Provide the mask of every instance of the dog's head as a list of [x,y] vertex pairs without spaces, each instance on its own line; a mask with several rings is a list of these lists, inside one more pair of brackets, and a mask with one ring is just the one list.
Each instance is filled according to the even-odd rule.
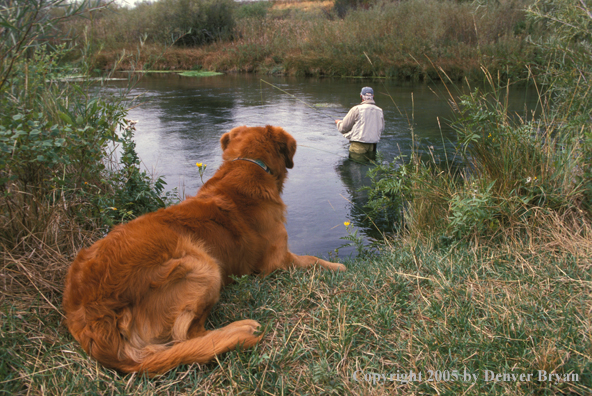
[[282,185],[288,170],[294,167],[293,158],[295,154],[297,145],[295,139],[282,128],[269,125],[265,127],[251,127],[243,126],[237,127],[226,133],[220,139],[224,160],[233,160],[237,158],[247,158],[264,162],[270,169],[272,173]]

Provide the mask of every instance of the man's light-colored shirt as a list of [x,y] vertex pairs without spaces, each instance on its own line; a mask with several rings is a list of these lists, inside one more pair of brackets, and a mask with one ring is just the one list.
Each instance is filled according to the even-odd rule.
[[356,105],[351,109],[343,120],[337,123],[338,131],[344,135],[348,140],[365,143],[378,143],[384,128],[384,119],[382,109],[375,105],[374,100],[364,100],[360,105]]

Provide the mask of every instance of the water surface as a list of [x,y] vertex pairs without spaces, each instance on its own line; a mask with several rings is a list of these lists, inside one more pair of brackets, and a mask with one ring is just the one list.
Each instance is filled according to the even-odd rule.
[[[384,109],[386,128],[377,149],[387,161],[400,154],[409,154],[412,142],[411,125],[421,153],[432,146],[436,156],[443,158],[443,147],[447,145],[451,153],[455,136],[447,122],[452,116],[445,87],[437,84],[399,85],[386,81],[269,77],[263,79],[293,95],[298,99],[260,81],[259,77],[251,75],[230,75],[196,78],[167,74],[144,77],[133,90],[132,95],[141,95],[142,105],[131,110],[128,117],[138,121],[136,133],[137,151],[145,166],[156,174],[164,176],[169,190],[176,188],[187,196],[195,195],[202,184],[196,165],[197,161],[206,164],[205,182],[221,164],[221,151],[219,140],[222,134],[237,126],[263,126],[268,124],[282,127],[296,138],[298,147],[294,160],[295,166],[290,172],[284,188],[283,198],[288,207],[287,224],[290,248],[295,254],[311,254],[325,257],[339,249],[339,257],[353,253],[353,248],[340,248],[348,242],[340,238],[357,229],[366,239],[377,236],[363,223],[365,195],[357,191],[362,185],[369,185],[365,175],[370,166],[348,160],[348,141],[337,131],[333,118],[343,118],[352,106],[359,103],[359,91],[368,84],[374,88],[376,104]],[[533,93],[520,88],[511,95],[511,107],[520,110]],[[349,232],[343,224],[347,221],[352,222]]]

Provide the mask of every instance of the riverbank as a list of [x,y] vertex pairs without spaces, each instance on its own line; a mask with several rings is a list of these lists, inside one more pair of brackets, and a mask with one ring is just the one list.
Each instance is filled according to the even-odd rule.
[[[424,0],[412,0],[404,2],[377,3],[373,6],[349,11],[344,17],[339,17],[326,2],[318,2],[316,7],[286,7],[284,3],[275,3],[256,12],[244,12],[247,7],[265,7],[257,4],[243,5],[235,11],[231,39],[221,39],[198,46],[165,45],[164,41],[151,40],[149,35],[139,42],[137,21],[144,14],[148,15],[150,8],[120,9],[111,18],[103,17],[92,22],[93,39],[104,48],[95,59],[95,67],[100,69],[205,70],[224,72],[246,72],[306,76],[378,76],[401,80],[445,80],[480,79],[482,66],[504,78],[519,79],[527,76],[530,68],[538,66],[540,60],[536,47],[527,44],[527,37],[536,37],[544,33],[539,26],[529,21],[524,12],[530,1],[505,1],[481,5],[448,1]],[[125,49],[126,56],[117,63]]]
[[472,394],[589,394],[592,390],[590,343],[592,277],[589,266],[592,244],[590,238],[572,234],[558,223],[547,229],[557,237],[554,245],[535,240],[492,247],[457,246],[443,249],[418,244],[396,243],[384,248],[379,255],[347,261],[347,273],[333,273],[318,268],[277,272],[265,278],[248,276],[225,288],[205,327],[216,328],[246,318],[257,320],[266,328],[262,342],[251,350],[228,352],[207,365],[182,366],[156,379],[118,374],[97,364],[85,355],[67,331],[60,306],[62,278],[69,264],[70,256],[47,249],[45,258],[36,254],[16,260],[4,254],[4,268],[12,268],[10,282],[4,285],[2,295],[0,361],[2,390],[12,394],[137,394],[148,395],[175,394],[343,394],[354,395],[407,393]]

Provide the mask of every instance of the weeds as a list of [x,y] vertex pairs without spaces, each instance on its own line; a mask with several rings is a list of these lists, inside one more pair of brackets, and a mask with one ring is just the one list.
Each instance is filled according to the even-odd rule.
[[[495,77],[484,68],[483,72],[488,85],[486,92],[476,89],[458,100],[451,95],[450,100],[458,115],[453,125],[458,134],[457,155],[464,159],[465,167],[458,172],[443,168],[433,159],[425,161],[415,153],[405,163],[395,159],[391,164],[379,166],[370,173],[373,183],[369,194],[371,211],[387,216],[396,229],[404,227],[412,238],[436,238],[449,244],[453,241],[494,242],[525,235],[538,226],[538,215],[553,215],[566,219],[566,224],[589,224],[591,218],[589,193],[592,180],[590,176],[590,112],[589,87],[581,87],[581,81],[592,76],[589,62],[583,61],[590,56],[589,36],[586,32],[591,18],[584,9],[573,6],[571,12],[554,11],[556,15],[570,15],[572,20],[558,20],[556,16],[544,14],[540,11],[531,11],[534,19],[558,23],[562,27],[569,26],[569,34],[560,28],[550,40],[554,45],[546,51],[552,71],[541,80],[532,82],[540,92],[539,107],[527,119],[509,113],[506,100],[510,82]],[[581,19],[573,18],[572,12],[579,12]],[[569,68],[565,60],[570,59]]]
[[[525,8],[530,4],[530,0],[477,3],[413,0],[404,2],[358,2],[360,7],[345,7],[344,1],[335,3],[333,8],[325,2],[317,2],[318,6],[274,4],[264,2],[236,5],[233,20],[224,25],[224,35],[214,36],[213,40],[192,43],[193,47],[170,52],[166,60],[157,66],[164,70],[179,69],[190,70],[197,64],[207,70],[253,72],[275,74],[345,76],[382,76],[403,80],[426,80],[439,78],[438,70],[433,63],[457,81],[465,77],[476,80],[480,75],[479,65],[486,65],[490,71],[514,78],[527,76],[527,66],[540,62],[536,49],[526,43],[526,36],[537,38],[543,31],[525,18]],[[80,35],[86,28],[92,33],[93,39],[105,48],[96,67],[112,67],[110,59],[123,49],[135,48],[138,43],[150,48],[157,48],[171,42],[172,37],[182,37],[177,43],[185,42],[196,32],[184,36],[188,29],[184,14],[161,11],[163,0],[152,4],[142,3],[133,9],[110,7],[113,11],[63,26]],[[376,60],[375,71],[367,64],[364,52]],[[192,4],[211,4],[203,1],[192,1]],[[146,51],[142,61],[148,61]],[[345,11],[339,16],[337,8]],[[235,26],[229,35],[229,26]]]

